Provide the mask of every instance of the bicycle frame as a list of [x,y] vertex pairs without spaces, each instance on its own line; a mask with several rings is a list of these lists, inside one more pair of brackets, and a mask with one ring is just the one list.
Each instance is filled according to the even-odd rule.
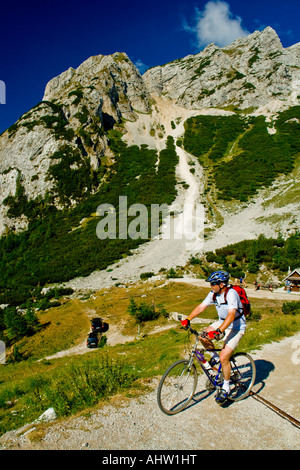
[[[197,359],[203,371],[206,375],[207,377],[215,388],[219,386],[221,386],[220,379],[222,368],[221,362],[219,365],[218,369],[210,369],[216,371],[216,375],[212,376],[210,372],[210,370],[208,370],[204,367],[203,363],[205,359],[204,355],[199,350],[195,350],[194,355]],[[212,351],[221,351],[215,349]]]
[[[201,350],[197,349],[197,347],[199,340],[199,336],[200,336],[196,330],[194,330],[190,327],[189,326],[190,331],[196,336],[196,340],[194,345],[190,354],[190,362],[189,367],[192,363],[194,357],[196,357],[200,366],[207,377],[215,389],[219,386],[221,386],[220,379],[222,368],[221,362],[220,365],[219,363],[218,369],[213,368],[214,371],[217,372],[216,375],[212,376],[209,372],[210,371],[206,369],[203,364],[206,360],[204,354],[205,350],[204,348]],[[218,352],[222,350],[220,349],[211,349],[206,351],[213,351]]]

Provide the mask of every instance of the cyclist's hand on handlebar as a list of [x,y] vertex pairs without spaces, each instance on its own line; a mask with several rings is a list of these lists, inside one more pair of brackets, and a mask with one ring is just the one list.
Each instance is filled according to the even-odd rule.
[[210,339],[221,340],[225,335],[225,333],[220,331],[219,327],[217,330],[209,331],[208,330],[207,335]]
[[187,318],[183,320],[181,320],[181,323],[184,329],[188,329],[188,328],[190,325],[190,320]]

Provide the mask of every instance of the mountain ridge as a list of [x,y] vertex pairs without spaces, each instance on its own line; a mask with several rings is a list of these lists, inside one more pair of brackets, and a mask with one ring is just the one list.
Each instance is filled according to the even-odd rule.
[[[145,72],[143,76],[150,93],[167,96],[175,100],[178,105],[200,109],[204,107],[220,107],[229,106],[240,109],[258,108],[265,105],[273,99],[288,100],[288,105],[296,105],[300,101],[297,97],[300,93],[299,56],[297,52],[300,48],[300,43],[284,49],[276,32],[271,27],[267,27],[261,32],[257,31],[246,37],[238,39],[229,46],[221,48],[212,43],[203,50],[194,56],[190,55],[161,66],[154,67]],[[203,90],[199,93],[199,84]]]
[[[71,220],[77,209],[74,226],[68,226],[69,231],[85,239],[95,223],[96,202],[80,215],[79,205],[88,199],[96,201],[98,192],[103,199],[109,190],[112,179],[123,165],[118,163],[124,145],[138,146],[142,165],[150,165],[157,159],[151,172],[156,168],[165,149],[168,135],[173,138],[176,152],[180,157],[176,172],[176,190],[178,198],[173,197],[173,203],[187,201],[189,187],[198,187],[192,203],[201,205],[205,211],[204,243],[200,251],[243,239],[256,237],[263,232],[266,236],[286,235],[299,226],[299,165],[296,146],[289,158],[286,153],[291,151],[284,134],[297,136],[299,129],[298,107],[300,103],[300,62],[297,56],[299,43],[284,50],[276,33],[271,27],[256,33],[240,39],[223,49],[211,44],[198,54],[150,69],[142,76],[126,54],[117,52],[109,56],[92,56],[75,69],[71,68],[51,80],[46,86],[43,101],[34,107],[0,136],[0,234],[17,236],[51,215],[62,212],[57,220]],[[248,130],[258,129],[267,147],[267,154],[279,151],[290,165],[290,172],[285,168],[283,173],[275,167],[265,189],[263,169],[257,187],[247,195],[234,196],[221,200],[216,178],[218,169],[242,157],[246,143],[242,132],[231,140],[226,137],[222,154],[215,160],[210,159],[217,137],[222,135],[223,118],[236,116],[244,123]],[[186,150],[188,119],[206,115],[210,125],[217,126],[206,153],[198,160]],[[132,169],[128,158],[125,165],[131,187],[137,191],[140,175],[136,171],[145,172],[142,179],[150,188],[150,168]],[[276,126],[283,111],[296,109],[282,126],[280,134]],[[52,230],[41,225],[39,231],[27,237],[40,239],[40,230],[50,236]],[[173,263],[177,255],[170,250],[169,263]],[[291,204],[287,197],[291,186],[294,198]],[[122,179],[122,191],[128,191]],[[184,250],[184,259],[190,254]],[[150,149],[158,153],[155,158]],[[200,162],[201,169],[194,172]],[[264,121],[256,120],[260,115]]]

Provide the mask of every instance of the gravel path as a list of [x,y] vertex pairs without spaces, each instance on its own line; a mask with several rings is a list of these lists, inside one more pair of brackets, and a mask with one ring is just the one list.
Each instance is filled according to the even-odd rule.
[[[300,429],[251,397],[239,402],[233,403],[226,408],[221,408],[215,403],[214,394],[199,393],[189,408],[172,417],[162,413],[157,406],[156,399],[157,378],[152,381],[153,391],[139,398],[120,398],[113,404],[107,404],[95,411],[82,416],[47,424],[40,435],[40,441],[30,442],[31,429],[8,433],[0,439],[1,448],[43,450],[78,450],[82,449],[111,450],[193,450],[295,450],[300,448]],[[255,391],[293,417],[300,421],[299,389],[300,369],[300,334],[277,343],[268,344],[251,356],[256,360],[257,376]]]

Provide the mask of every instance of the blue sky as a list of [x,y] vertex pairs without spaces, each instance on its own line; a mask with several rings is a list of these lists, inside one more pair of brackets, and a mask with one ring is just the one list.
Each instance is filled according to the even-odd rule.
[[190,0],[154,0],[150,2],[123,0],[104,1],[100,0],[62,0],[40,1],[32,0],[22,1],[16,0],[0,6],[0,48],[1,52],[0,73],[0,133],[17,121],[19,117],[42,99],[46,83],[51,79],[70,67],[76,68],[86,59],[92,55],[119,52],[126,52],[132,61],[138,65],[141,70],[199,52],[209,43],[214,42],[221,46],[227,45],[236,38],[270,26],[276,30],[285,48],[300,41],[300,30],[299,26],[300,8],[300,0],[230,0],[226,1]]

